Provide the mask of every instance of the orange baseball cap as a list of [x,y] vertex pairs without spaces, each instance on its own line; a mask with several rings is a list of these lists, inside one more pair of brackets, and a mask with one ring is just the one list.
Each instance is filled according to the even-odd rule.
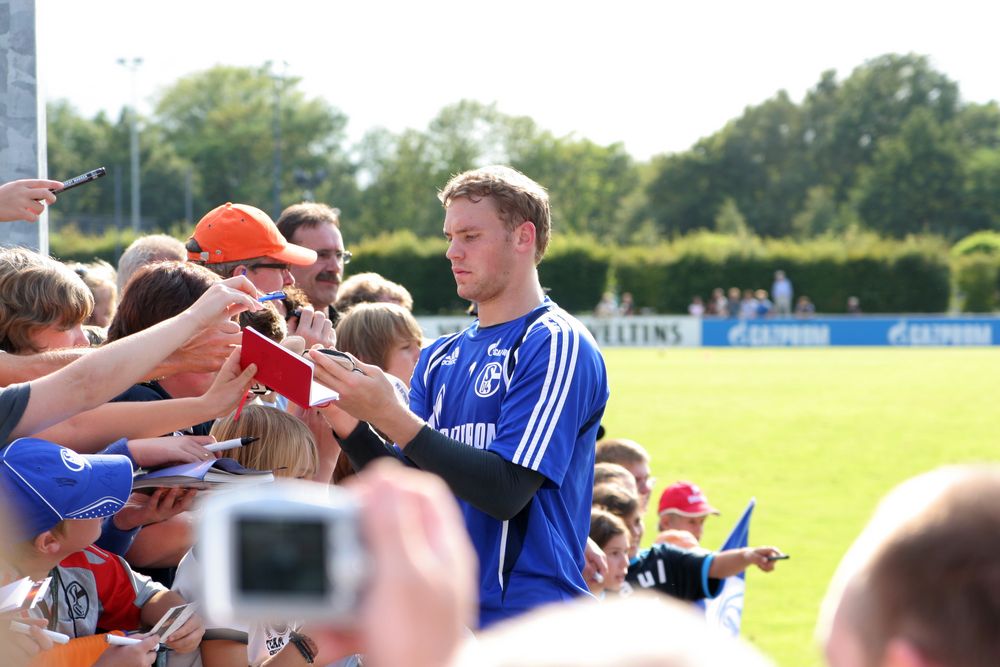
[[317,261],[317,254],[314,250],[290,243],[282,235],[273,221],[264,211],[252,206],[227,202],[207,213],[198,223],[186,245],[189,260],[211,264],[243,260],[260,257],[269,257],[298,266],[309,266]]

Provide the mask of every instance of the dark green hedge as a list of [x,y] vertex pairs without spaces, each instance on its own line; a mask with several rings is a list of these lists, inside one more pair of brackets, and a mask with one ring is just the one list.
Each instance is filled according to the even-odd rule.
[[[609,247],[587,237],[556,237],[539,269],[541,282],[560,305],[573,312],[589,312],[612,285],[618,292],[632,292],[636,306],[660,313],[685,313],[693,294],[707,298],[714,287],[771,288],[775,269],[783,269],[794,284],[796,295],[808,295],[821,313],[844,312],[848,296],[859,296],[864,312],[945,312],[949,307],[952,274],[947,246],[933,238],[892,241],[868,235],[800,242],[698,233],[655,246]],[[469,305],[457,297],[443,239],[419,239],[410,232],[399,232],[350,245],[355,255],[347,273],[374,271],[406,286],[413,294],[416,312],[426,314],[459,313]],[[90,261],[97,257],[115,262],[115,249],[127,246],[132,239],[128,233],[118,240],[112,233],[94,239],[66,228],[51,237],[51,252],[60,259]],[[997,270],[967,257],[955,260],[960,292],[966,293],[966,309],[996,310]]]
[[636,305],[665,313],[684,313],[694,294],[707,299],[714,287],[770,290],[775,270],[783,269],[793,283],[796,295],[809,295],[819,312],[833,313],[844,312],[848,296],[858,296],[865,312],[942,312],[947,310],[950,297],[950,271],[946,249],[935,240],[891,242],[871,237],[842,241],[822,240],[800,243],[780,240],[764,241],[754,237],[723,237],[713,234],[696,234],[658,247],[625,249],[615,257],[614,268],[619,292],[632,292]]

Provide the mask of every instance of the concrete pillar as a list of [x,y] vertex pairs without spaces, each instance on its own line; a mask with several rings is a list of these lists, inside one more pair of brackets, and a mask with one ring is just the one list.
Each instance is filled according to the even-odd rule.
[[[45,103],[40,97],[37,78],[36,19],[35,0],[0,0],[0,183],[16,179],[45,177],[47,173]],[[0,245],[18,244],[48,253],[48,216],[46,211],[37,223],[20,222],[0,223]]]

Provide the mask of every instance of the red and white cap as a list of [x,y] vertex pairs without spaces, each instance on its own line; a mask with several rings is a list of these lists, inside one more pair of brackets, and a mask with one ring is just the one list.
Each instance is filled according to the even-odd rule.
[[708,503],[707,498],[698,486],[690,482],[678,481],[667,487],[660,496],[658,511],[659,515],[670,514],[678,514],[684,516],[695,517],[721,514],[718,510]]

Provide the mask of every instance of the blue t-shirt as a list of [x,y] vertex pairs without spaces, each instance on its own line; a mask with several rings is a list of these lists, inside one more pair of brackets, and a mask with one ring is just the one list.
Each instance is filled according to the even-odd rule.
[[411,381],[410,407],[433,428],[468,445],[489,450],[514,463],[539,472],[546,479],[526,507],[514,518],[502,522],[458,499],[480,566],[480,626],[485,626],[548,602],[570,599],[588,592],[582,574],[584,549],[589,529],[596,434],[609,394],[605,365],[596,344],[585,326],[546,298],[542,305],[526,315],[511,322],[480,328],[477,321],[463,332],[440,338],[422,352]]

